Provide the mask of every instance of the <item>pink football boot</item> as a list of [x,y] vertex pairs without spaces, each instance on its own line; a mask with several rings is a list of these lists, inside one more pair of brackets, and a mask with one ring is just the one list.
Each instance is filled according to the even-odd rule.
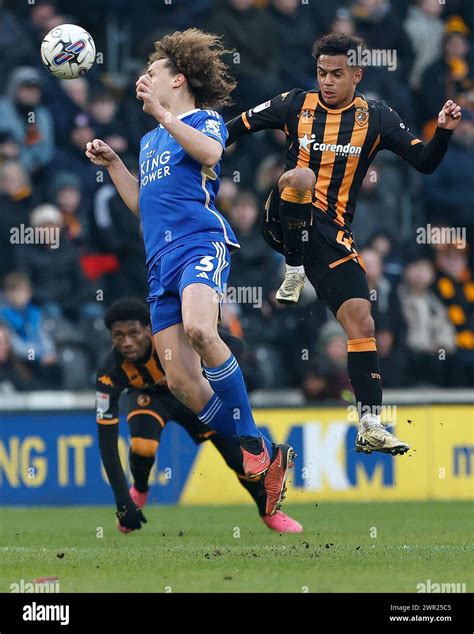
[[[246,476],[252,478],[256,477],[267,471],[270,465],[270,457],[267,449],[265,443],[262,438],[246,437],[240,437],[240,443],[243,460],[243,469]],[[257,453],[253,453],[257,447],[261,450]],[[252,448],[252,452],[248,450]]]
[[117,529],[121,532],[125,534],[132,532],[133,532],[132,529],[127,528],[122,526],[117,518],[116,523]]
[[147,500],[149,491],[142,493],[140,492],[132,485],[129,491],[131,497],[136,506],[141,509],[146,505]]
[[288,444],[278,444],[274,446],[273,458],[270,465],[264,477],[264,485],[267,493],[266,506],[266,515],[271,516],[275,514],[280,508],[286,493],[286,478],[288,469],[292,468],[296,455],[292,447]]
[[272,515],[266,515],[261,518],[268,528],[276,532],[283,533],[301,533],[303,530],[303,526],[294,519],[286,515],[282,512],[278,510]]

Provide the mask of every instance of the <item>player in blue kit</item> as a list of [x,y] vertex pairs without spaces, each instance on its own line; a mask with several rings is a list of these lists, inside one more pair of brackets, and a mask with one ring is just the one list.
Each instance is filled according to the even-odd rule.
[[231,228],[213,204],[219,187],[219,162],[225,147],[227,132],[223,119],[213,108],[229,103],[229,96],[235,85],[222,61],[223,47],[218,37],[195,29],[169,34],[155,43],[155,50],[149,58],[147,73],[139,78],[136,85],[137,98],[143,101],[143,110],[154,118],[158,125],[141,139],[139,180],[135,179],[110,147],[98,138],[87,144],[86,155],[94,164],[106,166],[123,200],[132,211],[141,217],[147,262],[151,321],[155,345],[172,393],[210,427],[240,445],[244,472],[247,477],[262,477],[267,494],[267,512],[270,516],[278,509],[284,495],[287,470],[292,464],[294,453],[289,444],[273,445],[259,433],[254,420],[240,367],[217,331],[221,297],[230,272],[230,253],[240,247]]

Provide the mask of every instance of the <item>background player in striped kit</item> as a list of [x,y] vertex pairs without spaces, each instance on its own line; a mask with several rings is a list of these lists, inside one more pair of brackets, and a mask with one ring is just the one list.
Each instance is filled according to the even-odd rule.
[[[105,323],[111,335],[112,348],[98,370],[96,384],[96,403],[99,443],[102,461],[115,497],[119,531],[128,532],[140,528],[144,517],[140,511],[147,502],[149,489],[148,484],[151,470],[158,450],[162,432],[170,419],[182,426],[197,444],[209,441],[215,446],[229,467],[235,471],[240,483],[249,493],[257,506],[260,517],[267,527],[278,532],[302,532],[302,525],[278,510],[273,516],[266,513],[267,496],[262,477],[249,478],[243,473],[241,452],[238,445],[227,440],[205,425],[193,412],[174,397],[169,390],[164,372],[155,349],[151,333],[149,312],[145,303],[133,298],[124,298],[112,304],[105,316]],[[131,439],[129,454],[129,463],[133,484],[129,489],[121,463],[118,448],[119,418],[119,397],[125,390],[128,397],[127,418]],[[237,357],[240,339],[222,334],[224,338]]]

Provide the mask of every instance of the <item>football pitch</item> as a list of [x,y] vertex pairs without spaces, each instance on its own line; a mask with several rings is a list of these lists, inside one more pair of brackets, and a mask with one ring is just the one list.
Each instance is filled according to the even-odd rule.
[[284,506],[284,510],[302,522],[305,530],[302,534],[280,535],[265,527],[251,506],[200,506],[190,507],[149,505],[144,511],[149,523],[140,531],[126,536],[115,529],[113,507],[2,508],[0,524],[0,547],[1,553],[0,592],[10,592],[11,583],[28,583],[47,576],[59,578],[59,592],[416,592],[418,583],[465,583],[467,592],[474,590],[472,530],[474,525],[473,505],[469,502],[320,503]]

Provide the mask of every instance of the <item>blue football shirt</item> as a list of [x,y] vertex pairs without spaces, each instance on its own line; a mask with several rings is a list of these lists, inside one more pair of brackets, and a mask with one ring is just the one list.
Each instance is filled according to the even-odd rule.
[[[215,200],[219,187],[220,164],[209,169],[198,162],[187,153],[161,124],[143,136],[140,143],[139,174],[140,192],[139,203],[146,255],[147,267],[152,266],[158,257],[182,244],[215,241],[225,241],[231,250],[240,246],[229,224],[215,207]],[[225,147],[227,129],[221,116],[216,111],[196,109],[182,114],[177,117],[188,125],[217,140]]]

